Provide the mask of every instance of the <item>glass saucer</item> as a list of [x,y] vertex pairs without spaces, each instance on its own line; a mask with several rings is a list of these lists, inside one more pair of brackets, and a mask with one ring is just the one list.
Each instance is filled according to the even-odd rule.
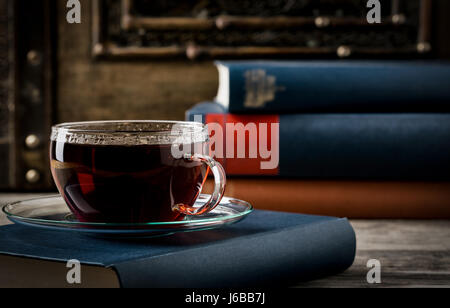
[[[207,230],[216,228],[235,223],[243,219],[253,211],[253,207],[245,201],[224,197],[221,202],[212,212],[199,216],[187,216],[183,221],[167,222],[135,223],[91,223],[79,222],[72,214],[69,208],[61,196],[57,195],[12,203],[4,206],[3,211],[12,222],[30,226],[65,231],[73,231],[100,235],[123,236],[154,236],[184,232],[189,232]],[[194,206],[199,207],[209,200],[210,195],[201,195]]]

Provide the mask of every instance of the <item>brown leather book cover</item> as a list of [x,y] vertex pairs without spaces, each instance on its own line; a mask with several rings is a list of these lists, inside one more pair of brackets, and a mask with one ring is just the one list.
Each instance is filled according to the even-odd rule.
[[[256,209],[293,212],[316,215],[368,219],[450,219],[450,183],[444,182],[364,182],[342,181],[312,181],[281,179],[242,178],[232,178],[228,180],[226,195],[232,197],[241,199],[250,202]],[[209,181],[204,191],[212,191],[213,182]]]

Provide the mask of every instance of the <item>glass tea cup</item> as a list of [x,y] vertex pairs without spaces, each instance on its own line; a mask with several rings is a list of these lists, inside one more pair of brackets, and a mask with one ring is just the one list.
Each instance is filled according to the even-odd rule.
[[[207,127],[201,123],[189,122],[146,121],[102,121],[59,124],[52,128],[50,154],[52,175],[60,193],[77,219],[82,222],[123,223],[167,222],[183,220],[187,215],[201,215],[212,211],[220,202],[224,194],[226,183],[226,175],[221,165],[209,156],[209,136]],[[214,175],[215,187],[210,199],[199,207],[193,207],[201,192],[209,173]]]

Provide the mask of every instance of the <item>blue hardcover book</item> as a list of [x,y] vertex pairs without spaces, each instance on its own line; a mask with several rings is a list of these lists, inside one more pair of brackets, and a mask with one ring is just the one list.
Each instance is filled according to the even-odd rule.
[[[122,287],[174,287],[189,288],[224,287],[289,286],[299,282],[334,274],[344,271],[353,264],[356,251],[356,242],[354,230],[346,219],[264,211],[255,211],[246,219],[236,224],[220,229],[189,233],[182,233],[159,238],[139,239],[128,239],[100,238],[76,233],[35,229],[30,227],[15,225],[0,227],[0,255],[66,262],[70,260],[79,260],[81,264],[110,268],[115,271]],[[8,277],[1,276],[0,282],[7,283]],[[14,273],[14,269],[9,268],[7,272]],[[10,276],[12,282],[16,279]],[[65,281],[65,276],[60,280]]]
[[438,112],[450,109],[450,63],[418,61],[224,61],[217,63],[219,74],[219,89],[216,101],[231,113],[263,113],[272,112],[276,113],[293,112],[356,112],[419,111]]
[[[315,179],[426,180],[450,180],[450,114],[423,113],[355,114],[269,114],[247,115],[226,113],[222,105],[211,103],[202,103],[189,110],[186,115],[188,120],[204,121],[210,126],[212,142],[216,143],[223,142],[221,153],[215,152],[217,160],[223,164],[228,175],[263,175]],[[221,128],[222,138],[217,138],[217,127]],[[258,142],[249,142],[249,136],[254,136]],[[238,152],[245,153],[245,157],[238,157]],[[230,144],[234,145],[230,152]],[[265,168],[264,163],[271,168]]]

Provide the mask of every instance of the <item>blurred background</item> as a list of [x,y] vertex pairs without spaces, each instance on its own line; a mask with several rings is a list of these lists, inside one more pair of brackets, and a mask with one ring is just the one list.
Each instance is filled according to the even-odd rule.
[[[445,60],[450,58],[450,2],[445,0],[381,0],[381,23],[369,24],[366,17],[369,9],[365,0],[264,0],[259,1],[211,0],[81,0],[81,23],[69,23],[67,19],[67,1],[43,0],[0,0],[0,189],[5,192],[54,191],[49,168],[48,143],[51,125],[56,123],[94,120],[135,119],[184,120],[186,111],[198,103],[214,100],[220,82],[214,60],[241,59],[328,60],[332,61],[353,60]],[[294,203],[299,211],[344,216],[367,217],[448,217],[450,199],[447,181],[422,179],[391,181],[351,178],[344,181],[332,178],[264,179],[253,177],[231,177],[229,193],[255,202],[257,207],[272,209],[292,210]],[[286,198],[264,196],[270,203],[258,199],[265,187],[279,187]],[[351,211],[361,200],[372,200],[374,210]],[[390,211],[399,202],[404,205],[399,211]],[[421,195],[410,196],[410,191],[420,191]],[[236,187],[246,187],[247,192],[239,192]],[[409,212],[408,205],[416,209]]]

